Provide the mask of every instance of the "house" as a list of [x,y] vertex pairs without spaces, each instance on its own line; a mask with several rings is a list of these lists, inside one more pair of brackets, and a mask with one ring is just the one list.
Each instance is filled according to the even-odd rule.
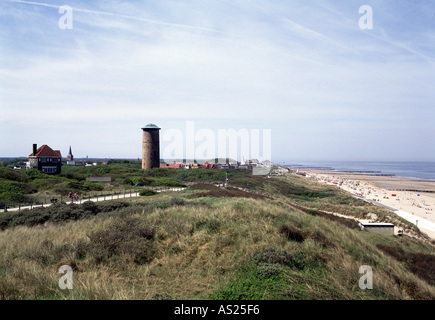
[[210,169],[214,169],[216,167],[215,164],[211,164],[207,162],[206,161],[203,165],[202,163],[202,168]]
[[47,145],[43,145],[37,149],[37,144],[33,144],[33,153],[29,155],[28,161],[26,164],[26,168],[33,168],[37,169],[43,173],[50,174],[59,174],[61,171],[61,158],[62,158],[60,150],[54,150]]
[[184,166],[181,164],[177,163],[173,163],[171,164],[167,167],[172,168],[180,169]]
[[182,164],[176,163],[175,162],[170,164],[164,163],[161,162],[160,164],[160,168],[173,168],[180,169],[184,166]]

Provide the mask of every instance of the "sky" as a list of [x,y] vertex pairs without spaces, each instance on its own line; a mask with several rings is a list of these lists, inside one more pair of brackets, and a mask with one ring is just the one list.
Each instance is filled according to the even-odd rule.
[[[435,161],[435,2],[431,0],[412,1],[394,0],[359,1],[313,0],[237,0],[71,1],[24,1],[0,0],[0,157],[28,156],[32,151],[32,144],[47,145],[67,156],[70,145],[75,157],[114,158],[141,158],[142,126],[153,123],[160,127],[160,151],[167,156],[186,155],[188,148],[214,150],[216,156],[227,156],[217,149],[220,129],[247,133],[250,140],[248,154],[242,154],[242,138],[238,147],[238,158],[252,158],[255,149],[274,162],[299,160],[386,161]],[[259,131],[261,140],[253,138]]]

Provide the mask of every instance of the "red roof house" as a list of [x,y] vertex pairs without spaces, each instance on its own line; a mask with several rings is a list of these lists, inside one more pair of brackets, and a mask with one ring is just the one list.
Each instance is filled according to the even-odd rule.
[[35,168],[46,174],[56,174],[61,172],[61,158],[62,158],[60,150],[54,150],[47,145],[42,145],[39,149],[35,143],[33,146],[33,152],[29,156],[29,160],[27,163],[27,168]]

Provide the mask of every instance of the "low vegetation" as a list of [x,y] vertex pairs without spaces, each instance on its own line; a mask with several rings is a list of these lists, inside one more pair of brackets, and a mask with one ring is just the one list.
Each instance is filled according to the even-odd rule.
[[[191,170],[165,171],[158,169],[142,175],[144,179],[168,179],[192,185],[184,190],[148,194],[144,186],[144,196],[96,203],[88,201],[80,205],[60,203],[44,208],[0,213],[0,299],[145,299],[154,300],[177,299],[261,299],[273,300],[290,299],[366,299],[370,300],[435,299],[433,244],[424,237],[386,236],[362,231],[351,217],[360,217],[374,211],[382,220],[393,214],[372,205],[360,202],[337,189],[317,185],[296,176],[268,178],[256,176],[240,171],[228,176],[230,188],[222,189],[215,186],[226,172],[214,170],[211,176],[206,177],[204,172]],[[69,265],[73,271],[73,290],[59,289],[59,266]],[[366,264],[373,268],[373,289],[359,289],[359,267]],[[177,181],[176,175],[187,175],[190,171],[192,175]],[[326,211],[338,212],[343,216],[328,215]],[[32,184],[30,179],[25,181],[13,181]]]

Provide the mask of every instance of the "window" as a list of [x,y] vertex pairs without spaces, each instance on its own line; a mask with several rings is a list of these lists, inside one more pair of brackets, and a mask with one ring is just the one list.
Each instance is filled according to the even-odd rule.
[[42,172],[45,173],[49,174],[54,173],[58,172],[57,171],[57,167],[42,167]]

